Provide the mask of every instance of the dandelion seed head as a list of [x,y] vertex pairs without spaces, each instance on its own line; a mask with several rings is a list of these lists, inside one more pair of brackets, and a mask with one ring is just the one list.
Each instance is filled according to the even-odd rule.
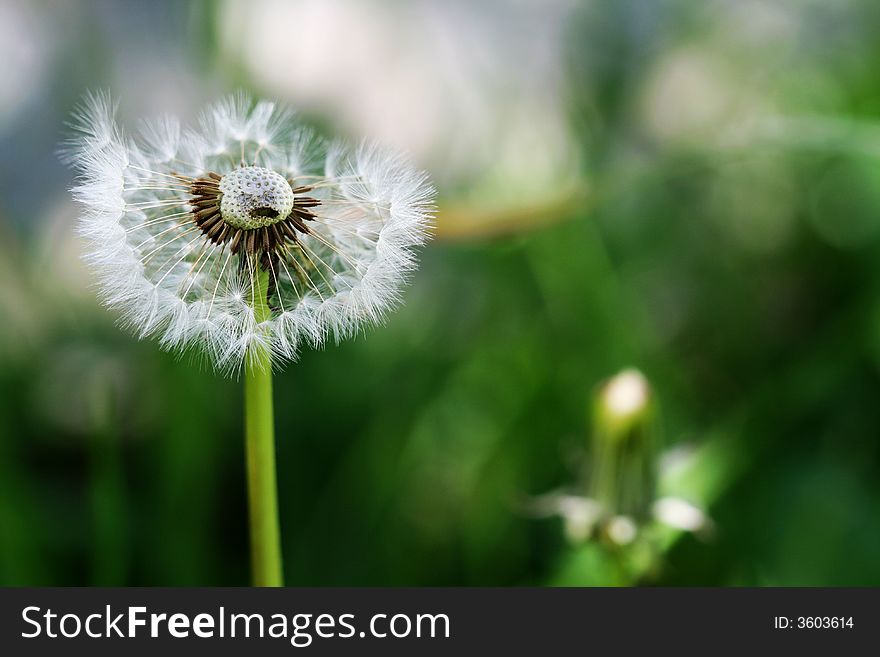
[[400,301],[400,287],[416,264],[416,249],[426,240],[433,213],[433,190],[425,174],[413,168],[405,158],[370,143],[326,142],[299,124],[291,111],[237,94],[208,108],[195,128],[186,128],[170,117],[146,124],[131,138],[115,122],[116,105],[107,94],[91,94],[75,114],[71,125],[77,135],[65,145],[64,156],[80,173],[72,194],[82,206],[78,229],[87,243],[86,258],[97,274],[102,300],[117,311],[122,323],[141,337],[153,336],[167,350],[200,349],[222,372],[234,372],[262,351],[279,364],[296,358],[301,345],[320,346],[329,338],[343,339],[378,321]]
[[236,169],[224,175],[219,183],[219,190],[222,195],[220,210],[223,221],[236,228],[247,230],[266,227],[282,221],[288,217],[294,206],[294,196],[288,181],[277,173],[263,167],[249,166]]

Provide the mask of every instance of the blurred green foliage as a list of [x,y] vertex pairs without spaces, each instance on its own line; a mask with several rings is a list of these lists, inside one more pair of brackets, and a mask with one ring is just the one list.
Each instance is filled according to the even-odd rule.
[[[286,581],[292,585],[660,584],[673,585],[880,585],[880,146],[879,7],[875,2],[608,1],[570,5],[554,63],[567,138],[580,156],[571,174],[588,194],[567,205],[534,203],[535,229],[490,238],[479,231],[483,207],[504,208],[518,182],[496,183],[478,205],[464,181],[441,186],[438,240],[428,246],[402,309],[360,338],[303,357],[276,377],[278,460]],[[157,111],[168,98],[185,107],[237,86],[268,93],[242,63],[225,53],[214,26],[226,3],[28,3],[3,0],[1,10],[32,30],[68,28],[44,58],[32,89],[0,97],[0,249],[0,584],[228,585],[248,582],[240,381],[221,379],[188,357],[176,358],[120,332],[92,297],[87,276],[76,262],[75,213],[64,189],[71,177],[53,157],[64,117],[82,89],[106,85]],[[522,510],[524,498],[577,483],[590,462],[591,399],[602,380],[633,365],[646,374],[656,400],[662,449],[659,493],[678,495],[707,510],[714,530],[706,535],[668,534],[661,563],[638,577],[622,576],[614,554],[594,543],[570,544],[558,519],[534,519]],[[443,240],[444,212],[473,213],[473,233]],[[435,4],[438,12],[468,10],[464,2]]]

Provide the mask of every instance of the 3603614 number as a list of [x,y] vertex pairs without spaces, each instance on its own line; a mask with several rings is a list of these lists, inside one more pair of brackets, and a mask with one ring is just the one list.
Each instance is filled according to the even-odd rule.
[[800,629],[836,629],[853,628],[854,624],[852,617],[836,616],[831,617],[811,616],[797,618],[797,627]]

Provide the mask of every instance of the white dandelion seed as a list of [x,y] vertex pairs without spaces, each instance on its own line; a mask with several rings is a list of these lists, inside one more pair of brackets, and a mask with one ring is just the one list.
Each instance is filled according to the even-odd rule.
[[340,142],[326,143],[295,122],[293,113],[270,102],[254,102],[244,96],[230,97],[208,108],[195,129],[185,131],[173,117],[145,124],[136,138],[125,135],[115,122],[115,105],[106,94],[92,94],[74,116],[75,137],[67,144],[65,155],[80,174],[72,194],[84,207],[78,228],[88,243],[87,259],[97,271],[102,300],[121,314],[122,322],[142,337],[154,336],[165,350],[202,349],[219,370],[229,373],[267,352],[275,364],[295,359],[301,344],[319,346],[330,337],[341,339],[382,318],[399,300],[399,289],[416,262],[415,248],[425,241],[432,216],[434,191],[423,172],[415,170],[404,158],[368,143],[353,146]]

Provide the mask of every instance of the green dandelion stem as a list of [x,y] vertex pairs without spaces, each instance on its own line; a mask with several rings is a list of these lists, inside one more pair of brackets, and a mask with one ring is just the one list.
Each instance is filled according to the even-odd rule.
[[[252,577],[254,586],[283,586],[279,521],[277,495],[271,362],[269,353],[258,350],[247,359],[245,367],[245,430],[250,526]],[[267,297],[268,287],[268,272],[258,271],[255,282],[254,307],[257,322],[262,322],[269,318],[270,314]]]

